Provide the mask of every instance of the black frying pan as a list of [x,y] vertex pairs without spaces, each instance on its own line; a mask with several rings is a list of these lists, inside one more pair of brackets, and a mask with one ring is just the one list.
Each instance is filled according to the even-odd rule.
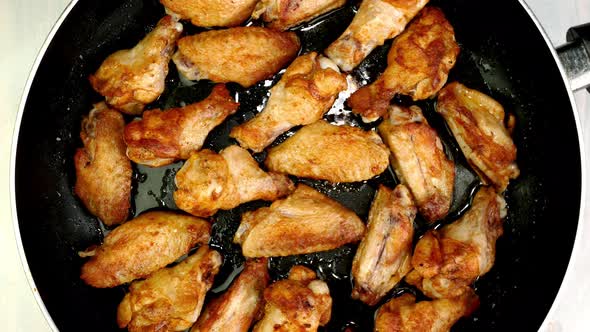
[[[481,299],[480,309],[456,325],[454,331],[497,330],[532,331],[538,329],[547,315],[560,286],[571,254],[579,216],[582,176],[579,139],[569,92],[547,42],[521,3],[517,1],[432,0],[431,4],[441,7],[454,27],[462,52],[448,80],[456,80],[490,94],[518,118],[514,136],[517,147],[521,176],[509,186],[506,196],[510,212],[505,221],[505,235],[498,240],[496,265],[475,284]],[[81,119],[101,97],[92,90],[87,79],[106,56],[116,50],[134,46],[165,12],[156,0],[95,1],[79,0],[71,9],[46,51],[32,82],[23,111],[14,166],[14,194],[22,244],[34,282],[52,320],[61,331],[116,331],[116,307],[124,295],[125,287],[93,290],[78,278],[83,261],[76,252],[102,241],[105,231],[96,218],[88,213],[73,193],[75,177],[72,159],[76,148],[82,145],[79,136]],[[334,300],[333,317],[326,330],[340,331],[347,327],[366,332],[372,325],[374,309],[350,299],[351,284],[349,273],[355,246],[346,246],[329,252],[270,260],[271,274],[275,279],[284,277],[290,266],[296,263],[310,265],[328,283]],[[171,194],[174,189],[173,178],[181,163],[160,169],[134,168],[133,216],[150,209],[175,209]],[[468,207],[470,198],[480,182],[466,164],[443,120],[433,111],[434,101],[419,102],[429,121],[441,135],[448,153],[457,163],[457,183],[451,214],[439,224],[452,222]],[[229,243],[242,211],[254,209],[268,203],[254,202],[216,215],[211,244],[224,254],[225,262],[211,293],[222,292],[224,283],[243,262],[238,247]],[[365,218],[376,184],[383,183],[392,186],[398,181],[389,171],[374,179],[361,183],[334,185],[319,181],[304,181],[343,203]],[[296,30],[302,38],[303,52],[323,49],[345,29],[354,14],[353,3]],[[218,150],[233,142],[226,136],[231,127],[252,117],[266,95],[266,89],[260,84],[246,90],[230,83],[230,90],[239,95],[240,111],[211,133],[205,147]],[[188,87],[183,86],[172,63],[165,93],[151,107],[166,108],[203,99],[213,87],[209,81]],[[372,53],[353,74],[356,79],[374,79],[383,68],[390,42]],[[359,124],[358,119],[344,112],[325,116],[329,121],[343,117],[348,123]],[[415,291],[403,283],[387,297]],[[424,222],[417,218],[417,237],[425,231]],[[200,30],[185,23],[185,33],[196,33]],[[397,98],[397,103],[409,103],[405,98]]]

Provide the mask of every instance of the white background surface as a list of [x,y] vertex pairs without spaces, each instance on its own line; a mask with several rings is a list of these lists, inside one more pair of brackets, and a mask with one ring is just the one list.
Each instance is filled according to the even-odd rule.
[[[9,203],[9,174],[10,144],[20,97],[34,59],[51,27],[67,4],[68,0],[0,0],[0,43],[2,50],[0,54],[0,263],[0,331],[41,332],[50,331],[27,283],[16,249]],[[573,263],[566,279],[566,286],[562,288],[560,300],[551,316],[547,331],[556,332],[583,332],[590,330],[590,240],[590,203],[584,213],[583,232],[580,237],[584,239],[575,250]],[[540,20],[555,45],[565,42],[565,34],[568,27],[590,21],[590,0],[526,0]],[[586,148],[586,156],[590,160],[590,99],[584,91],[576,93]],[[547,262],[547,268],[551,268],[551,262]],[[590,189],[590,185],[586,182],[586,188]]]

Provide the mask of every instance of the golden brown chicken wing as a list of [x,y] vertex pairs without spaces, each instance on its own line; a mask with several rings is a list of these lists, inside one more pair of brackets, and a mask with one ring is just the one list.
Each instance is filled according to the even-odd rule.
[[502,219],[505,215],[505,200],[489,187],[482,187],[474,198],[471,207],[459,220],[440,229],[427,232],[418,242],[412,258],[412,265],[414,269],[406,277],[406,282],[417,287],[427,296],[433,298],[447,298],[459,296],[467,291],[476,278],[485,274],[492,268],[495,258],[495,248],[496,240],[503,234]]
[[94,106],[89,115],[83,119],[80,137],[85,147],[77,149],[74,159],[76,174],[75,192],[91,213],[96,216],[106,225],[118,224],[127,220],[130,203],[132,170],[130,162],[125,155],[125,144],[123,139],[124,119],[120,113],[107,107],[105,103],[99,103]]
[[448,299],[441,299],[430,301],[426,301],[416,302],[415,296],[409,294],[405,294],[386,303],[376,312],[374,332],[448,332],[455,323],[462,317],[466,317],[479,307],[479,297],[471,290],[460,297]]
[[269,170],[282,173],[286,173],[301,177],[327,180],[333,182],[353,182],[366,180],[382,173],[387,167],[389,163],[389,152],[375,131],[365,131],[358,127],[332,125],[325,121],[321,120],[304,127],[281,144],[270,149],[265,164]]
[[516,154],[517,150],[509,133],[504,124],[504,110],[502,106],[490,97],[475,90],[470,89],[459,83],[453,82],[446,86],[439,94],[436,111],[444,117],[466,158],[485,184],[493,184],[499,192],[503,192],[506,188],[510,179],[518,178],[519,170],[516,161]]
[[104,96],[108,104],[125,113],[132,114],[140,114],[143,110],[145,105],[151,103],[159,97],[164,90],[166,77],[168,72],[168,65],[178,39],[183,29],[182,25],[170,16],[165,16],[147,36],[132,49],[117,51],[106,58],[95,74],[90,75],[89,79],[92,86],[97,92]]
[[370,305],[375,305],[388,292],[411,270],[412,242],[414,232],[413,223],[416,213],[416,209],[409,191],[404,185],[399,185],[393,190],[384,186],[380,186],[373,200],[369,214],[366,234],[359,246],[355,255],[352,266],[352,276],[354,280],[354,285],[352,293],[352,298],[360,300]]
[[382,122],[377,129],[392,153],[391,162],[398,179],[409,188],[416,202],[419,211],[427,221],[432,222],[442,219],[449,211],[453,195],[455,169],[454,163],[447,158],[444,152],[442,144],[436,132],[428,124],[427,120],[423,117],[421,109],[415,105],[409,108],[390,106],[389,117]]
[[300,43],[296,34],[292,32],[282,32],[260,27],[237,27],[223,30],[212,30],[181,38],[178,42],[178,51],[174,54],[173,59],[180,73],[190,80],[208,79],[217,83],[236,82],[245,87],[251,86],[261,80],[269,78],[295,58],[300,47]]
[[129,282],[139,278],[143,278],[173,262],[186,253],[197,244],[204,244],[208,242],[210,235],[210,224],[204,220],[190,216],[167,212],[156,211],[145,213],[111,231],[105,238],[103,244],[97,248],[88,250],[80,255],[93,257],[82,266],[81,277],[87,284],[99,288],[109,288]]
[[218,272],[222,262],[221,254],[204,245],[195,253],[173,267],[160,270],[151,275],[145,280],[133,282],[118,308],[117,315],[117,322],[120,328],[127,327],[129,332],[156,331],[183,331],[189,328],[198,318],[202,308],[207,291],[211,288],[215,276]]
[[179,108],[174,108],[163,111],[157,109],[144,112],[142,119],[131,122],[125,128],[125,142],[127,146],[127,156],[134,162],[154,167],[170,164],[179,159],[188,159],[191,153],[200,150],[209,132],[224,121],[226,117],[236,112],[239,104],[235,102],[224,85],[215,85],[211,94],[205,100]]
[[263,318],[255,326],[252,332],[308,332],[317,331],[318,327],[327,324],[331,316],[332,301],[327,284],[323,281],[317,279],[314,271],[302,266],[294,266],[290,271],[288,279],[278,281],[269,286],[264,292],[265,305]]
[[348,103],[352,108],[353,112],[362,115],[365,121],[374,121],[386,114],[390,101],[395,94],[402,94],[411,96],[415,100],[420,100],[432,97],[443,87],[459,53],[459,47],[455,41],[454,30],[440,9],[432,7],[426,7],[408,27],[405,32],[395,39],[387,57],[388,66],[382,75],[378,77],[376,81],[358,90],[349,98]]
[[181,209],[197,216],[210,216],[214,214],[220,209],[226,210],[234,208],[243,203],[255,200],[264,200],[271,201],[289,194],[294,190],[293,184],[286,175],[263,171],[247,151],[234,145],[226,148],[218,154],[209,150],[202,150],[193,154],[178,172],[175,179],[178,190],[173,194],[176,205]]
[[249,18],[255,7],[258,0],[234,0],[230,1],[222,0],[159,0],[165,7],[168,14],[184,19],[190,20],[193,25],[204,27],[226,27],[237,26]]
[[383,45],[385,40],[393,38],[402,32],[408,23],[428,2],[428,0],[363,0],[361,5],[351,23],[341,36],[328,47],[324,52],[332,60],[345,72],[351,71],[368,55],[378,46]]
[[276,201],[269,207],[264,207],[254,211],[244,213],[239,227],[234,238],[235,243],[241,244],[243,255],[247,257],[269,257],[295,255],[335,249],[345,244],[361,241],[364,234],[365,226],[356,214],[328,197],[305,185],[299,184],[294,192],[285,199]]
[[306,125],[321,119],[325,112],[329,110],[339,93],[347,88],[346,78],[331,61],[315,52],[300,56],[289,66],[279,82],[270,91],[270,96],[263,111],[247,122],[232,129],[230,136],[236,139],[242,147],[250,149],[256,152],[260,152],[269,145],[281,134],[298,125]]
[[266,258],[248,260],[245,264],[245,268],[226,293],[215,299],[206,307],[203,313],[191,330],[191,332],[247,332],[257,316],[260,313],[263,306],[263,291],[267,287],[269,280]]
[[279,30],[284,30],[310,20],[320,15],[337,8],[345,4],[346,0],[319,0],[313,1],[291,0],[261,0],[256,6],[252,16],[255,19],[261,18],[271,28]]

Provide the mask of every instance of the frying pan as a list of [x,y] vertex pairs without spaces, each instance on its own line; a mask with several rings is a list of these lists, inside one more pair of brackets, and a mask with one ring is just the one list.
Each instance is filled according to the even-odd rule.
[[[560,288],[574,243],[583,195],[583,159],[578,126],[568,82],[556,54],[523,1],[432,0],[430,4],[441,7],[454,27],[462,52],[449,78],[489,94],[503,104],[508,112],[516,116],[517,124],[514,134],[521,176],[511,184],[505,194],[509,210],[504,226],[505,233],[498,241],[495,267],[475,283],[482,305],[472,316],[457,323],[453,331],[533,331],[541,326]],[[53,328],[63,331],[116,331],[116,308],[126,290],[125,286],[109,289],[93,289],[78,279],[83,261],[76,253],[102,240],[108,231],[86,210],[73,193],[75,174],[72,159],[76,148],[82,145],[79,136],[80,120],[101,97],[92,90],[86,78],[115,50],[131,47],[147,33],[165,12],[155,0],[72,1],[63,15],[28,82],[28,94],[23,98],[16,128],[11,167],[12,208],[24,263],[30,270],[32,285],[38,289],[40,304]],[[351,282],[349,272],[355,245],[349,245],[333,251],[271,260],[271,276],[275,279],[283,278],[291,266],[296,263],[311,266],[329,284],[334,303],[332,320],[324,330],[341,331],[348,327],[357,331],[371,330],[374,309],[350,299]],[[172,197],[174,176],[182,162],[164,168],[152,169],[134,166],[132,216],[151,209],[176,209]],[[455,196],[449,216],[438,223],[437,228],[456,219],[466,210],[479,182],[466,163],[444,121],[434,113],[434,101],[418,103],[443,140],[446,152],[457,164]],[[211,245],[223,253],[225,262],[211,292],[212,296],[223,291],[243,262],[239,248],[229,242],[243,212],[269,203],[253,202],[215,215]],[[394,186],[398,181],[389,170],[376,178],[361,183],[335,184],[319,181],[301,180],[336,199],[365,218],[377,183]],[[349,3],[343,8],[294,29],[302,39],[302,52],[322,50],[344,30],[353,16],[357,4]],[[229,88],[240,99],[240,110],[211,133],[204,147],[219,150],[233,142],[226,136],[232,127],[254,116],[267,97],[267,89],[263,82],[247,90],[230,83]],[[172,63],[163,96],[149,107],[167,108],[205,98],[212,86],[210,81],[188,86],[182,83]],[[371,81],[384,69],[384,58],[390,46],[389,42],[374,51],[352,74],[357,81]],[[334,107],[326,117],[330,121],[365,126],[344,107]],[[583,63],[575,56],[583,43],[575,43],[563,49],[570,64]],[[402,283],[387,298],[415,290]],[[427,229],[419,217],[416,222],[417,238]],[[583,74],[579,68],[568,71],[582,82]],[[192,34],[202,30],[185,24],[185,33]],[[394,102],[408,104],[408,100],[399,96]],[[263,154],[254,155],[259,162],[265,158]],[[279,81],[280,73],[269,81]]]

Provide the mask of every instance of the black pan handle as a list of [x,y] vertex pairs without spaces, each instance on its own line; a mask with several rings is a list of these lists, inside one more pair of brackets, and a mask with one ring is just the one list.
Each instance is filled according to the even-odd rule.
[[589,93],[590,91],[590,23],[570,28],[567,33],[567,43],[557,48],[558,55],[567,73],[571,87],[575,91],[584,88],[588,88]]

